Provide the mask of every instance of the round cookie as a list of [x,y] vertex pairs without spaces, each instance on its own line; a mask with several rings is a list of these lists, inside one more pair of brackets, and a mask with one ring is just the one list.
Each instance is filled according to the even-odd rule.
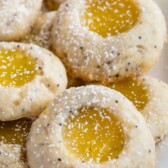
[[26,155],[26,142],[27,138],[31,125],[33,121],[32,119],[27,119],[26,118],[22,119],[13,121],[9,121],[1,122],[0,120],[0,154],[1,152],[0,159],[0,167],[3,168],[27,168],[29,167],[27,162]]
[[150,168],[154,168],[155,162],[155,148],[154,141],[142,115],[138,112],[131,102],[118,92],[102,86],[95,86],[90,86],[68,89],[55,99],[32,125],[27,143],[27,150],[28,162],[31,168],[43,167],[44,168],[52,167],[67,168],[108,168],[106,167],[121,168],[126,167],[133,168],[137,167]]
[[0,65],[1,63],[0,72],[0,108],[0,121],[6,121],[13,120],[25,117],[30,117],[39,115],[53,98],[60,93],[66,89],[67,82],[67,78],[65,69],[63,65],[59,59],[53,54],[49,51],[32,44],[16,43],[12,43],[2,42],[0,45]]
[[91,0],[87,1],[83,0],[66,0],[57,11],[52,33],[53,44],[52,46],[54,50],[64,63],[69,72],[75,77],[81,78],[86,81],[98,81],[108,83],[120,80],[128,77],[132,77],[143,74],[151,69],[157,62],[167,36],[166,26],[164,18],[162,13],[158,6],[151,0],[120,0],[115,3],[117,1],[112,0],[104,1],[99,1]]
[[115,89],[120,92],[124,95],[131,101],[132,101],[137,108],[143,115],[150,129],[155,140],[155,142],[158,142],[162,140],[168,133],[168,110],[167,112],[168,106],[168,85],[165,83],[155,78],[148,76],[144,76],[146,77],[141,77],[133,79],[128,79],[124,81],[122,81],[118,83],[109,85],[112,89]]
[[35,21],[38,16],[40,10],[42,6],[42,0],[31,0],[27,1],[19,0],[13,0],[12,2],[9,0],[0,0],[0,21],[1,19],[0,28],[0,41],[9,41],[18,40],[23,37],[30,32],[31,28]]
[[36,22],[33,26],[31,31],[30,34],[29,34],[22,39],[21,42],[27,43],[31,43],[36,44],[44,48],[45,48],[49,49],[51,45],[51,39],[50,34],[51,36],[51,31],[53,20],[55,17],[56,13],[54,10],[53,12],[49,12],[43,13],[40,15],[36,21]]

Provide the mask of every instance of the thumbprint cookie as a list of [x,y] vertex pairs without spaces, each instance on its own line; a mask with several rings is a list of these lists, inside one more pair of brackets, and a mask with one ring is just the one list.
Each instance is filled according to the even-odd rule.
[[0,41],[9,41],[18,40],[23,37],[30,32],[31,28],[35,22],[39,14],[40,10],[42,6],[42,0],[11,0],[0,0]]
[[118,81],[129,77],[133,77],[141,75],[149,71],[157,62],[167,36],[165,20],[159,7],[151,0],[94,0],[66,0],[60,7],[57,12],[57,15],[54,21],[52,36],[53,41],[52,48],[57,55],[64,63],[69,72],[75,77],[80,78],[88,82],[94,81],[108,83]]
[[168,85],[165,83],[155,78],[148,76],[144,76],[146,77],[141,77],[132,79],[128,79],[120,82],[108,85],[109,87],[118,91],[127,97],[136,107],[143,115],[146,120],[147,124],[149,127],[156,142],[163,140],[163,139],[168,133]]
[[25,117],[30,117],[39,115],[53,98],[60,93],[65,90],[67,83],[67,78],[66,74],[65,69],[61,61],[53,54],[49,51],[38,46],[31,44],[18,43],[10,42],[1,42],[0,45],[0,103],[0,120],[3,121],[13,120]]
[[155,143],[143,117],[129,100],[118,92],[107,87],[90,85],[85,87],[71,88],[67,90],[60,95],[52,102],[32,125],[27,143],[27,156],[28,162],[31,168],[41,167],[46,168],[52,167],[59,168],[111,168],[109,167],[118,168],[128,167],[131,168],[139,167],[148,168],[154,168],[155,162]]

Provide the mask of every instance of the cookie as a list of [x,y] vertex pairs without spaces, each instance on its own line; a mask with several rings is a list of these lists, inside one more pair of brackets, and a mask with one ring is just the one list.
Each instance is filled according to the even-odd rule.
[[144,76],[146,77],[141,77],[133,79],[128,79],[124,81],[122,81],[118,83],[109,85],[112,89],[115,89],[120,92],[124,95],[131,101],[132,101],[137,108],[143,115],[150,129],[155,140],[155,142],[158,142],[162,140],[168,133],[168,102],[168,85],[165,83],[155,78],[148,76]]
[[113,0],[104,1],[104,0],[99,1],[91,0],[87,1],[83,0],[66,0],[57,11],[57,15],[55,19],[52,34],[53,43],[52,47],[55,53],[61,58],[69,72],[75,77],[80,78],[86,81],[98,81],[108,83],[124,79],[130,77],[141,75],[149,71],[157,62],[167,36],[165,20],[159,7],[151,0],[121,0],[117,1]]
[[13,120],[25,117],[30,117],[39,115],[53,98],[60,93],[65,90],[67,83],[67,78],[65,69],[63,65],[59,59],[53,54],[49,51],[32,44],[16,43],[12,43],[2,42],[0,45],[0,65],[1,63],[0,72],[0,119],[2,121],[6,121]]
[[150,168],[154,168],[155,162],[155,146],[154,141],[142,115],[138,112],[131,102],[119,93],[114,90],[101,86],[96,86],[92,85],[92,86],[81,87],[68,89],[55,99],[32,125],[27,143],[27,152],[28,162],[31,168],[43,167],[44,168],[52,167],[67,168],[108,168],[106,167],[121,168],[126,167],[133,168],[137,167]]
[[22,39],[21,42],[27,43],[31,43],[36,44],[44,48],[49,49],[51,45],[51,39],[50,34],[51,36],[51,31],[53,20],[56,14],[56,12],[54,11],[52,12],[46,12],[41,14],[36,21],[36,23],[32,26],[32,30],[31,30],[30,34],[29,34]]
[[0,159],[0,167],[3,168],[27,168],[26,164],[21,160],[21,149],[19,145],[6,144],[0,143],[0,150],[1,154]]
[[18,40],[26,35],[31,29],[31,27],[34,23],[39,13],[42,6],[42,0],[31,0],[27,1],[19,0],[13,0],[11,4],[11,1],[9,0],[0,0],[0,21],[1,19],[0,28],[0,41],[9,41]]
[[32,119],[28,119],[24,118],[19,120],[13,121],[0,122],[0,167],[3,168],[28,168],[28,166],[26,156],[26,142],[27,138],[31,125],[33,121]]

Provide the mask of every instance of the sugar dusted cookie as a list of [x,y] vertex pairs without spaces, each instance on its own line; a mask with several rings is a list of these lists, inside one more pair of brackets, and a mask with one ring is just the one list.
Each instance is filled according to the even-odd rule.
[[142,115],[138,112],[131,102],[118,92],[102,86],[95,86],[91,86],[68,89],[55,99],[32,125],[27,143],[27,150],[28,162],[31,168],[41,167],[46,168],[52,167],[59,168],[96,168],[136,168],[140,167],[147,168],[154,168],[155,162],[155,148],[154,141]]
[[0,120],[0,167],[3,168],[27,168],[29,167],[27,163],[26,154],[26,142],[27,138],[32,122],[33,122],[32,119],[28,119],[24,118],[25,119],[22,119],[14,121],[9,121],[1,122]]
[[51,32],[53,20],[55,17],[56,13],[54,10],[53,12],[49,12],[43,13],[40,15],[36,21],[36,22],[32,27],[32,29],[30,33],[21,40],[23,42],[27,43],[31,43],[36,44],[42,47],[49,49],[51,45]]
[[1,154],[0,159],[0,167],[3,168],[27,168],[27,166],[21,159],[21,149],[19,145],[6,144],[0,143],[0,150]]
[[114,84],[108,85],[113,89],[115,89],[120,92],[124,95],[130,100],[132,101],[139,111],[143,114],[155,140],[157,142],[164,139],[163,138],[168,134],[168,85],[161,81],[149,76],[145,76],[147,77],[141,77],[133,79],[128,79]]
[[21,0],[0,0],[0,41],[9,41],[18,40],[27,34],[31,29],[31,27],[34,23],[36,19],[37,18],[42,5],[42,0],[29,0],[25,1]]
[[67,79],[65,69],[63,65],[59,59],[53,54],[49,51],[32,44],[14,43],[10,43],[4,42],[0,44],[0,98],[0,120],[5,121],[17,119],[21,118],[26,117],[36,116],[40,114],[48,104],[54,97],[62,92],[66,87],[67,83]]
[[117,0],[119,1],[111,0],[99,0],[101,1],[93,0],[66,0],[58,10],[54,25],[52,34],[53,42],[53,48],[57,54],[63,61],[66,67],[72,74],[75,77],[81,78],[86,81],[100,81],[106,83],[117,81],[129,77],[133,77],[144,73],[150,70],[158,60],[161,51],[166,38],[166,26],[164,18],[160,9],[152,0]]

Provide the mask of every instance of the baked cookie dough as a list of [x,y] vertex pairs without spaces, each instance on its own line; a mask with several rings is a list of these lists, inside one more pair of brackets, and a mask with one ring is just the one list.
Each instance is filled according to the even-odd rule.
[[59,8],[60,4],[64,2],[66,0],[44,0],[44,3],[47,9],[50,10],[55,10]]
[[38,16],[40,10],[42,6],[42,0],[26,0],[28,1],[22,0],[12,0],[14,1],[8,0],[0,0],[0,41],[9,41],[18,40],[26,35],[31,30],[31,26],[33,25],[35,21]]
[[36,44],[44,48],[45,48],[49,49],[51,45],[51,31],[53,20],[56,14],[56,13],[54,10],[53,12],[49,12],[43,13],[40,15],[36,21],[36,22],[32,28],[31,32],[20,41],[27,43],[31,43]]
[[118,83],[109,85],[112,89],[115,89],[120,92],[128,98],[137,108],[143,115],[150,129],[155,140],[155,142],[158,142],[162,140],[168,133],[168,85],[161,81],[155,78],[148,76],[144,76],[146,77],[141,77],[133,79],[129,79],[122,81]]
[[50,167],[61,168],[107,168],[111,167],[116,168],[136,168],[140,167],[147,168],[154,168],[155,162],[155,148],[154,141],[142,115],[138,112],[131,102],[119,93],[114,90],[102,86],[98,86],[90,85],[92,86],[81,87],[68,89],[55,99],[32,125],[27,143],[27,150],[28,162],[31,168],[41,167],[46,168]]
[[18,145],[6,144],[0,143],[0,153],[1,151],[0,160],[0,167],[3,168],[27,168],[27,166],[21,159],[21,147]]
[[53,98],[60,93],[66,89],[67,82],[67,78],[64,66],[58,58],[48,50],[44,49],[32,44],[17,43],[13,43],[1,42],[0,45],[0,99],[0,121],[6,121],[13,120],[25,117],[30,117],[39,115]]
[[12,121],[0,122],[0,167],[3,168],[27,168],[29,167],[27,162],[26,155],[26,142],[27,138],[31,125],[33,121],[32,119],[19,119],[21,120]]
[[121,0],[117,1],[113,0],[100,1],[90,0],[87,1],[83,0],[66,0],[57,11],[52,33],[53,44],[52,46],[54,50],[64,63],[69,72],[75,77],[81,78],[86,81],[100,81],[106,83],[117,81],[128,77],[132,77],[143,74],[151,69],[157,62],[167,36],[166,26],[164,18],[162,13],[158,6],[151,0]]

